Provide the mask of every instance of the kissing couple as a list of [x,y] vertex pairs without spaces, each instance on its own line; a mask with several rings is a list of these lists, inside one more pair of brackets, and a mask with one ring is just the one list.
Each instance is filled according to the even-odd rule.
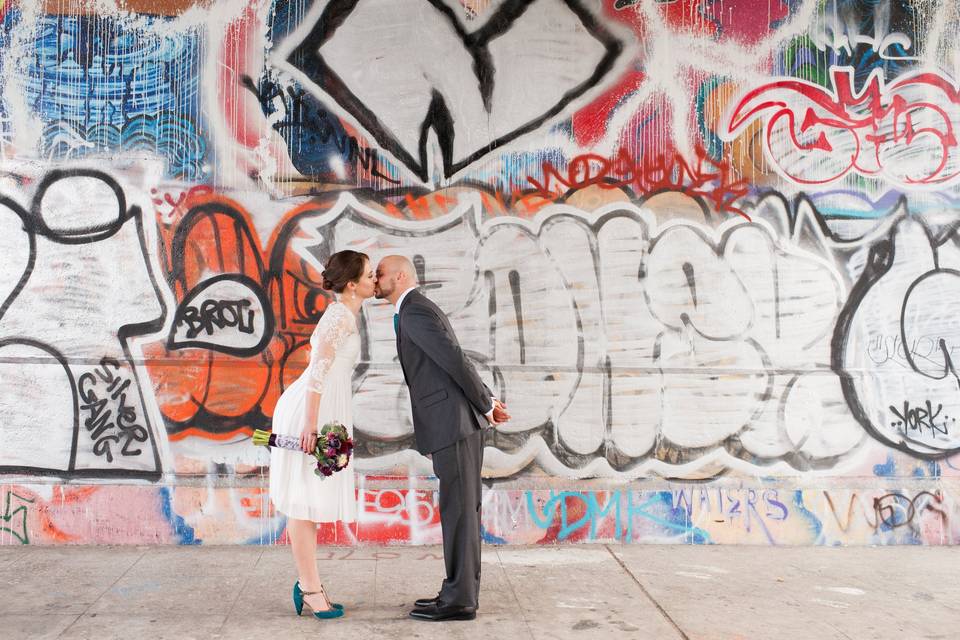
[[331,600],[323,588],[316,562],[317,524],[358,519],[353,460],[339,472],[323,479],[314,473],[315,462],[309,454],[316,448],[319,428],[333,421],[344,425],[352,438],[352,374],[362,349],[358,322],[364,301],[374,296],[394,306],[393,322],[400,365],[409,391],[417,451],[432,458],[433,470],[439,481],[439,504],[446,575],[436,596],[416,600],[409,616],[425,621],[468,620],[476,618],[481,570],[481,473],[483,453],[483,429],[510,420],[505,405],[494,396],[467,359],[444,312],[418,289],[417,272],[409,259],[395,254],[381,259],[375,270],[366,254],[346,249],[330,256],[325,264],[322,287],[333,294],[336,300],[328,304],[310,338],[310,358],[307,368],[279,399],[273,415],[273,433],[299,437],[302,451],[271,448],[269,494],[276,510],[287,517],[287,531],[298,574],[292,597],[298,616],[306,605],[319,620],[344,616],[344,606]]

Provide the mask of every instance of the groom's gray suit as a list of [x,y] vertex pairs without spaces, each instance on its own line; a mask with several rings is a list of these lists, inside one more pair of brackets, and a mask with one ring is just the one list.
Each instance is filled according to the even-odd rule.
[[410,393],[416,447],[421,454],[432,454],[434,472],[439,480],[439,503],[446,574],[439,597],[447,605],[477,608],[480,576],[480,541],[481,471],[483,454],[482,429],[488,423],[484,417],[493,405],[492,395],[462,351],[450,323],[440,308],[417,290],[411,290],[402,298],[397,318],[397,347],[401,366]]

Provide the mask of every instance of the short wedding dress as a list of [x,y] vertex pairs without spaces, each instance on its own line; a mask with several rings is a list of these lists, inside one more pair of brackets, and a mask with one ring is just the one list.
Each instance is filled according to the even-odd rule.
[[[351,310],[339,301],[327,306],[310,339],[311,353],[308,367],[292,385],[283,392],[275,408],[272,431],[277,434],[299,436],[302,431],[304,413],[308,394],[311,390],[321,394],[316,430],[329,422],[338,422],[344,425],[352,437],[352,374],[359,357],[361,344],[356,318]],[[355,521],[357,512],[353,458],[346,468],[328,477],[315,476],[316,459],[300,451],[271,448],[269,492],[275,509],[288,517],[316,522]]]

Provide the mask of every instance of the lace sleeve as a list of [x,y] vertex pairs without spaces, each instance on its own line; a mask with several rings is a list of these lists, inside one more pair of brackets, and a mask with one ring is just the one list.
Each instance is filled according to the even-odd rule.
[[309,366],[308,388],[318,393],[323,393],[324,380],[328,371],[332,365],[338,350],[351,335],[356,332],[356,324],[351,311],[340,303],[330,305],[325,311],[311,337],[311,350]]

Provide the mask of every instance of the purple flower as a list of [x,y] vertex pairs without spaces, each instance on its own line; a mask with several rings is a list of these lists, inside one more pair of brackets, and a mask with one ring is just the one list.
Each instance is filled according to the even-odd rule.
[[339,450],[341,443],[340,438],[334,437],[328,440],[329,447],[335,450]]

